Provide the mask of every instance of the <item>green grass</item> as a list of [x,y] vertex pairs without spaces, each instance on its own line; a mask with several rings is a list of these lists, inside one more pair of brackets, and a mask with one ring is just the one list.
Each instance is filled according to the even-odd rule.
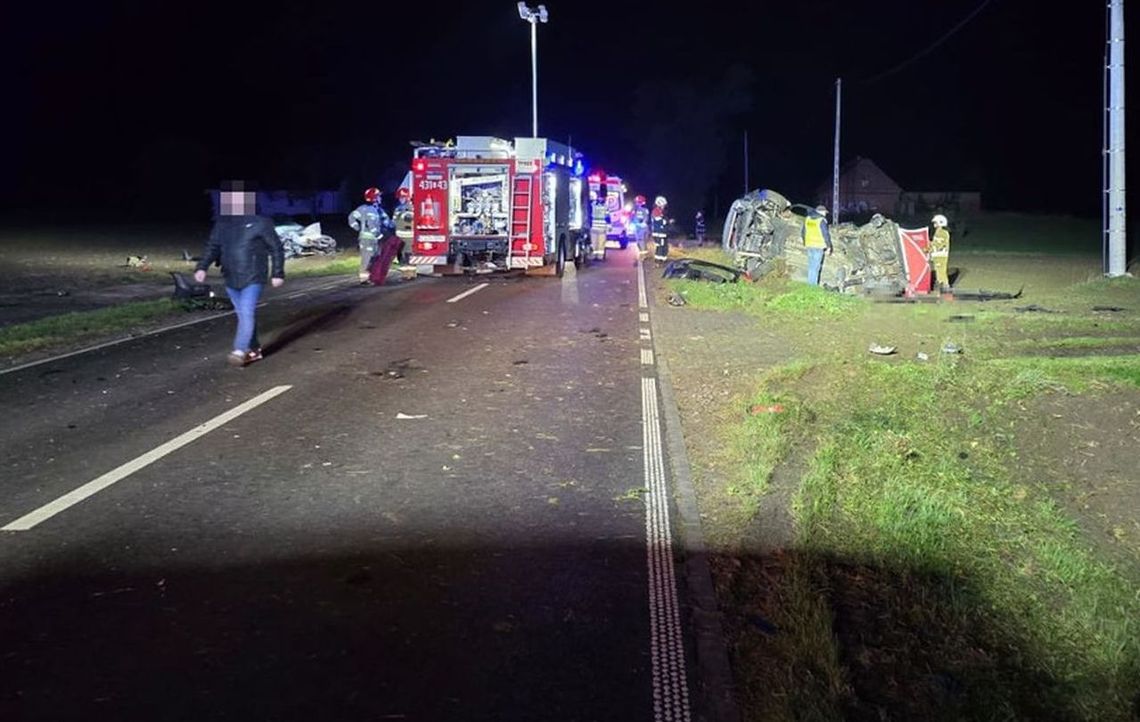
[[951,253],[956,249],[973,253],[1021,253],[1035,255],[1100,255],[1102,248],[1100,221],[1096,219],[1011,213],[985,213],[961,223],[958,228],[951,228],[952,236]]
[[[1043,493],[1014,483],[1014,449],[992,430],[1008,427],[1004,405],[1055,386],[1077,391],[1095,384],[1127,383],[1140,386],[1140,356],[1105,358],[1008,360],[978,363],[820,365],[812,375],[813,414],[791,414],[783,427],[764,429],[773,420],[746,420],[742,432],[756,441],[755,474],[770,474],[770,461],[792,436],[821,438],[824,442],[813,454],[794,508],[798,535],[797,554],[780,583],[787,586],[782,604],[803,605],[780,613],[820,625],[829,619],[816,608],[818,597],[802,593],[803,579],[822,573],[844,590],[835,603],[846,614],[887,614],[892,623],[880,631],[872,620],[853,650],[837,642],[831,650],[812,644],[817,659],[804,659],[802,648],[787,649],[794,667],[823,669],[831,679],[853,674],[858,689],[860,669],[851,656],[880,654],[885,644],[895,657],[923,660],[932,648],[936,674],[970,683],[950,717],[987,720],[992,715],[1032,718],[1044,712],[1066,719],[1126,719],[1140,684],[1140,598],[1125,577],[1096,557],[1071,520]],[[828,629],[795,629],[794,635],[818,640]],[[979,674],[977,653],[988,655],[990,670]],[[886,665],[877,674],[906,676],[909,672]],[[833,686],[832,708],[844,704],[843,693]],[[797,393],[785,390],[779,398],[794,406]],[[759,399],[777,398],[761,388]]]
[[350,257],[337,257],[331,260],[323,258],[310,258],[294,260],[287,262],[286,273],[287,278],[296,278],[355,274],[359,272],[360,261],[358,257],[348,256]]
[[866,302],[853,296],[835,293],[816,286],[779,279],[766,279],[758,283],[742,282],[721,284],[691,280],[672,280],[668,282],[671,289],[681,294],[692,308],[725,311],[737,310],[778,321],[796,321],[832,319],[853,316],[866,307]]
[[74,312],[34,321],[0,328],[0,356],[12,356],[75,341],[118,332],[184,312],[181,306],[168,299],[150,301],[131,302],[108,308],[82,312]]

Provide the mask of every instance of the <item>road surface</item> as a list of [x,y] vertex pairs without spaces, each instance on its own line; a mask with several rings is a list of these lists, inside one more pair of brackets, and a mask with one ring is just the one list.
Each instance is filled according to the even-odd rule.
[[632,249],[596,266],[556,278],[427,279],[380,289],[348,286],[268,303],[258,315],[267,357],[244,370],[224,365],[233,318],[219,319],[0,375],[0,720],[693,720],[691,642],[684,641],[683,590],[675,577],[667,466],[662,453],[659,398],[643,288]]

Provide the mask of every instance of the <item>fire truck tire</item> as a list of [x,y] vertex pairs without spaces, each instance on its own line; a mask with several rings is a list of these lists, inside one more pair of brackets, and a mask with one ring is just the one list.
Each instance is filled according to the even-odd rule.
[[574,265],[577,270],[584,268],[586,264],[586,255],[580,247],[574,258]]
[[555,275],[560,278],[564,275],[566,256],[565,240],[559,242],[557,249],[555,263]]

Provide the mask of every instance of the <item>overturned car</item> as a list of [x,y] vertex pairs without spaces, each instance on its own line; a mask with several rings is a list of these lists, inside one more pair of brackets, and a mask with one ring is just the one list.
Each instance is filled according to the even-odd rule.
[[[896,295],[929,289],[930,272],[923,243],[912,238],[893,221],[877,213],[867,224],[842,223],[830,226],[833,254],[824,258],[819,284],[844,293]],[[734,202],[725,221],[722,242],[724,250],[735,256],[736,265],[755,279],[774,273],[784,274],[793,279],[804,281],[807,277],[808,258],[800,236],[809,207],[791,203],[779,193],[766,189],[752,192]]]

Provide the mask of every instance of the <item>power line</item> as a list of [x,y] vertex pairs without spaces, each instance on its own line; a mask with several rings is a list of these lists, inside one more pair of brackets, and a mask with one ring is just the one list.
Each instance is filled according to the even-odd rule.
[[967,16],[936,41],[905,61],[882,73],[871,78],[860,81],[860,85],[867,85],[894,74],[902,70],[930,53],[960,30],[978,15],[990,4],[993,0],[985,0]]

